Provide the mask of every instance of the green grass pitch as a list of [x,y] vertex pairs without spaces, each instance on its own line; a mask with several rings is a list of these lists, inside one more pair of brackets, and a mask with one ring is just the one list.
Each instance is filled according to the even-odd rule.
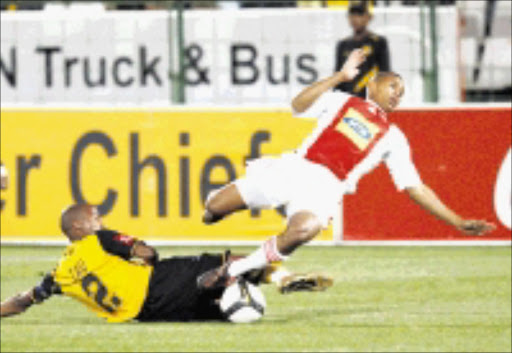
[[[382,351],[386,352],[455,351],[511,352],[511,247],[303,247],[287,263],[287,267],[296,271],[317,271],[332,275],[335,280],[334,286],[325,292],[280,295],[272,285],[263,287],[267,302],[267,311],[262,321],[247,325],[237,325],[226,323],[207,323],[107,324],[71,299],[56,297],[41,305],[32,307],[25,314],[1,320],[1,351],[66,351],[294,351]],[[1,296],[3,300],[19,291],[27,289],[39,281],[39,273],[52,269],[63,248],[15,247],[2,246],[1,251]],[[180,248],[159,248],[162,257],[220,251],[220,248]],[[246,253],[254,248],[234,248],[236,252]]]

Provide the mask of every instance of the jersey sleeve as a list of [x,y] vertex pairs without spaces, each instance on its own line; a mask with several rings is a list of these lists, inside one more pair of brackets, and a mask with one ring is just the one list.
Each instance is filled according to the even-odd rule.
[[55,281],[54,272],[46,274],[38,285],[34,287],[33,292],[33,301],[36,303],[40,303],[46,300],[55,294],[62,294],[61,288],[60,288],[59,284]]
[[301,118],[314,118],[321,119],[325,113],[329,111],[333,106],[340,106],[344,104],[347,99],[351,97],[349,94],[339,91],[329,91],[324,93],[314,101],[312,105],[308,109],[301,113],[293,111],[293,116]]
[[344,49],[345,43],[345,41],[341,40],[343,41],[339,41],[336,46],[335,61],[334,70],[335,72],[340,71],[345,61],[345,60],[342,54]]
[[391,69],[390,61],[390,57],[387,39],[385,37],[381,37],[380,40],[380,50],[378,50],[377,55],[377,62],[380,71],[390,71]]
[[131,254],[133,246],[137,240],[136,238],[130,236],[124,235],[116,231],[110,230],[102,230],[95,232],[104,250],[111,254],[119,256],[127,260],[131,258],[132,254]]
[[420,176],[412,160],[410,148],[409,144],[404,134],[395,126],[391,126],[389,133],[390,142],[390,148],[385,156],[384,161],[389,171],[395,185],[398,190],[401,191],[407,188],[420,186],[422,183]]

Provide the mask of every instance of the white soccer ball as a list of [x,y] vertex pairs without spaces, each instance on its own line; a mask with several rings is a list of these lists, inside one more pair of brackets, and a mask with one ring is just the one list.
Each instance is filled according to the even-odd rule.
[[263,316],[266,305],[266,300],[261,290],[256,286],[244,280],[240,279],[226,288],[220,300],[220,308],[228,320],[235,323],[250,323],[259,320]]

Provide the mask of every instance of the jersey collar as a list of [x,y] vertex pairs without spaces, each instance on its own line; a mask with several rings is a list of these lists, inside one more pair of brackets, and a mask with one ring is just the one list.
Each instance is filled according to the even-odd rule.
[[383,115],[386,120],[387,120],[387,113],[375,102],[369,98],[366,99],[366,100],[371,106],[375,107],[380,114]]

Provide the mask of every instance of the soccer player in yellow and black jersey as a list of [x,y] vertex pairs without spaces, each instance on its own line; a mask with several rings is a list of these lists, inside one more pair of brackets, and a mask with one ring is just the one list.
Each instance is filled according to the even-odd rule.
[[[204,273],[236,259],[228,251],[224,254],[204,254],[197,256],[173,257],[159,261],[157,251],[140,240],[104,228],[96,207],[89,205],[73,205],[63,212],[61,219],[61,228],[71,243],[66,249],[57,267],[50,273],[45,276],[40,284],[29,290],[12,297],[1,303],[0,317],[4,317],[21,313],[33,304],[42,302],[55,294],[69,296],[85,305],[99,316],[110,322],[121,322],[133,319],[140,321],[189,321],[220,320],[224,319],[217,303],[226,286],[207,290],[197,288],[197,278]],[[282,292],[301,290],[321,290],[333,284],[329,278],[318,275],[300,275],[292,274],[281,268],[269,266],[262,272],[253,274],[248,280],[259,282],[277,281]]]
[[369,1],[351,1],[348,10],[348,16],[350,24],[353,30],[353,35],[338,42],[336,47],[335,68],[335,72],[340,71],[347,59],[350,53],[355,49],[362,48],[366,55],[366,59],[359,67],[360,72],[353,80],[339,84],[334,89],[349,93],[357,96],[366,100],[366,87],[369,81],[379,72],[384,72],[391,71],[388,46],[386,38],[377,34],[371,32],[366,28],[372,17]]

